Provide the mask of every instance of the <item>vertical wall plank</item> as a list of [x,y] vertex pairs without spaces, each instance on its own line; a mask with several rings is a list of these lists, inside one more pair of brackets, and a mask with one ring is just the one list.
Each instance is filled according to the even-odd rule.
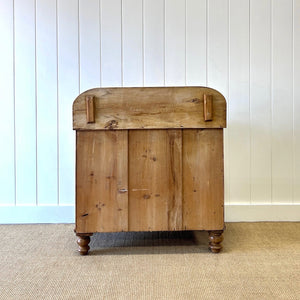
[[72,129],[72,102],[79,93],[78,38],[78,0],[59,0],[57,9],[58,13],[58,94],[59,116],[58,120],[59,136],[59,204],[74,204],[75,196],[75,142],[74,133]]
[[80,46],[79,50],[80,56],[80,92],[83,92],[89,89],[101,86],[100,85],[100,5],[99,0],[91,0],[87,1],[83,0],[79,0],[79,36]]
[[123,86],[143,86],[143,6],[143,2],[139,0],[122,0],[122,36],[123,58],[122,65],[123,63]]
[[294,53],[294,76],[293,80],[294,94],[293,122],[294,138],[294,183],[294,195],[293,203],[300,203],[300,119],[299,115],[300,111],[300,88],[299,84],[300,80],[300,0],[294,0],[294,15],[293,19],[294,23],[293,25]]
[[164,0],[144,0],[144,86],[164,86]]
[[[229,65],[228,56],[228,38],[229,40],[228,31],[228,0],[210,0],[206,2],[208,6],[207,9],[208,13],[207,16],[208,20],[207,39],[208,43],[207,65],[207,85],[220,91],[225,97],[227,101],[227,105],[230,100],[228,90],[228,63]],[[228,129],[226,129],[224,135],[224,156],[225,178],[225,202],[229,204],[230,200],[229,180],[230,168],[228,142]],[[227,117],[230,117],[230,112],[227,108]]]
[[106,87],[117,86],[122,86],[122,42],[121,21],[122,9],[121,4],[121,0],[101,0],[101,76],[102,86]]
[[250,3],[250,102],[251,134],[251,203],[271,203],[272,196],[271,175],[272,166],[271,163],[271,155],[272,151],[271,146],[271,76],[270,72],[271,68],[271,28],[270,23],[271,19],[270,0],[252,0]]
[[272,119],[272,203],[287,203],[292,202],[293,193],[292,186],[293,160],[293,99],[293,79],[292,34],[292,0],[281,0],[272,2],[272,51],[273,55],[272,60],[272,110],[273,114]]
[[228,122],[228,134],[230,170],[229,179],[230,201],[236,203],[241,202],[250,204],[250,137],[249,82],[249,0],[230,0],[229,41],[229,46],[230,52],[229,63],[229,92],[230,98],[228,102],[229,115]]
[[193,86],[197,85],[204,86],[206,85],[206,30],[206,0],[186,0],[186,67],[186,81],[187,85]]
[[0,135],[2,140],[4,141],[1,146],[0,175],[1,188],[0,191],[0,205],[13,205],[15,201],[15,173],[14,150],[14,48],[14,39],[13,8],[13,0],[1,1],[0,18],[0,34],[1,38],[0,45],[1,50],[0,61],[0,87],[1,93],[0,104],[3,109],[4,107],[4,112],[1,116],[1,122]]
[[165,0],[165,84],[168,86],[181,86],[186,84],[186,65],[185,58],[186,60],[185,45],[185,1],[179,0]]
[[36,97],[35,54],[35,0],[16,0],[14,4],[15,10],[15,113],[16,157],[16,201],[18,205],[29,204],[36,204]]
[[37,92],[37,204],[56,204],[58,193],[58,180],[57,167],[58,169],[57,157],[58,153],[57,148],[57,73],[56,16],[56,5],[55,1],[49,0],[42,0],[37,1],[36,12],[36,58]]
[[228,95],[228,27],[228,0],[211,0],[207,2],[208,4],[208,55],[207,60],[208,82],[208,86],[216,89],[222,93],[226,98]]

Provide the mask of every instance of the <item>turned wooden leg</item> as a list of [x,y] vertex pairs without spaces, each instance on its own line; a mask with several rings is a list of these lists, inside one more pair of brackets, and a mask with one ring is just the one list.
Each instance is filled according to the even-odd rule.
[[81,255],[87,255],[90,248],[88,244],[89,244],[90,240],[90,236],[94,235],[91,233],[77,233],[76,236],[78,236],[77,242],[78,246],[79,246],[78,251]]
[[222,246],[221,244],[223,240],[223,235],[222,237],[223,230],[216,230],[214,231],[208,231],[209,237],[209,249],[214,253],[218,253],[222,250]]

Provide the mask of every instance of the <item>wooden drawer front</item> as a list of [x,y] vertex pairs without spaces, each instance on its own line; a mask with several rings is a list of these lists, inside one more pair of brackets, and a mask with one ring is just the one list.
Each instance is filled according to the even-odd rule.
[[223,213],[224,209],[223,204],[223,129],[169,129],[167,130],[136,130],[104,131],[77,131],[76,186],[76,232],[146,231],[179,230],[212,230],[223,229],[224,225]]

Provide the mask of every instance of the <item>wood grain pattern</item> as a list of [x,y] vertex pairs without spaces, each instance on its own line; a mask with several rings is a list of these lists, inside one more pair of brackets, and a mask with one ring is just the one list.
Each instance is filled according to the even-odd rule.
[[92,96],[86,96],[86,113],[87,123],[94,123],[95,121],[95,108],[94,97]]
[[[149,87],[147,88],[99,88],[90,90],[83,93],[77,97],[73,104],[73,128],[82,130],[111,129],[111,124],[114,124],[113,129],[137,129],[192,128],[221,128],[226,127],[226,102],[223,96],[218,92],[210,88],[198,87]],[[214,102],[214,119],[210,122],[205,122],[203,108],[204,94],[213,96]],[[86,119],[85,96],[94,96],[95,104],[95,123],[87,124]]]
[[128,227],[128,170],[127,166],[128,150],[128,132],[125,130],[121,131],[93,131],[77,132],[76,182],[76,233],[127,231]]
[[204,98],[204,119],[205,121],[209,121],[213,120],[213,97],[210,95],[206,95],[205,93]]
[[222,230],[224,226],[224,191],[223,148],[223,129],[207,129],[203,130],[184,130],[183,133],[183,220],[183,230]]
[[[82,111],[81,106],[82,100],[86,106],[85,113],[88,121],[92,118],[91,114],[94,107],[95,117],[95,124],[87,123],[86,127],[77,131],[76,184],[76,233],[79,237],[78,243],[80,254],[88,254],[89,234],[95,232],[142,231],[201,230],[210,230],[210,248],[214,253],[221,250],[221,233],[224,228],[224,181],[223,158],[223,128],[214,128],[216,124],[212,118],[212,89],[186,88],[125,88],[95,89],[82,94],[75,101],[73,105],[74,127]],[[226,126],[226,116],[219,112],[226,113],[226,102],[222,97],[214,103],[217,121]],[[87,130],[90,125],[94,126],[91,130]],[[194,97],[199,94],[203,92],[199,98]],[[187,128],[182,128],[184,121]],[[150,128],[145,128],[148,123]]]
[[129,133],[129,215],[129,231],[136,231],[176,230],[182,230],[182,199],[181,195],[182,185],[182,163],[181,159],[182,139],[182,130],[131,130]]

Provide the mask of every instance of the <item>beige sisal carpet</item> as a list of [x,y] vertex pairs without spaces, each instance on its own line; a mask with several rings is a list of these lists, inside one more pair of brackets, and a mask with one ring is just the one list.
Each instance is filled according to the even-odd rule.
[[74,225],[1,225],[0,270],[0,299],[139,299],[269,299],[300,299],[300,223],[229,223],[225,232],[224,251],[218,255],[207,252],[207,232],[149,233],[132,233],[98,234],[92,237],[90,256],[80,257],[76,252],[77,247],[73,230]]

